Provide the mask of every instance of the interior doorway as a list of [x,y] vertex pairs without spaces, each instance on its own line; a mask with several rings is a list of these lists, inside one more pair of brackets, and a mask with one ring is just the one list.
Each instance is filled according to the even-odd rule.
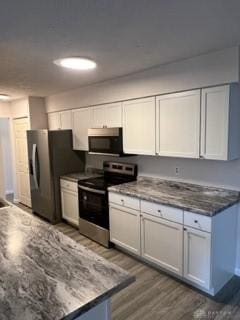
[[13,172],[12,151],[11,136],[10,123],[10,119],[8,118],[0,118],[0,198],[6,198],[7,195],[12,194],[13,194],[14,190],[13,179]]
[[30,187],[29,172],[27,142],[27,130],[29,130],[29,118],[19,118],[13,120],[14,137],[15,143],[15,152],[16,174],[17,181],[18,197],[18,201],[26,206],[31,207],[31,196]]

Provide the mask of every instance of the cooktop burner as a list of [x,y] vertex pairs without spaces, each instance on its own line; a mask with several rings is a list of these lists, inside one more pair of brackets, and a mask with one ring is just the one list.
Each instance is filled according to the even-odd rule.
[[120,184],[128,182],[133,181],[133,179],[126,179],[122,177],[109,177],[101,176],[103,177],[91,178],[83,180],[80,181],[79,184],[80,185],[92,188],[103,190],[107,190],[107,188],[111,186]]
[[77,183],[81,186],[84,186],[89,188],[101,190],[107,190],[108,187],[124,183],[130,182],[136,180],[137,174],[137,165],[133,164],[122,163],[114,162],[106,162],[108,161],[104,162],[103,167],[104,175],[99,177],[86,179],[85,180],[81,180]]

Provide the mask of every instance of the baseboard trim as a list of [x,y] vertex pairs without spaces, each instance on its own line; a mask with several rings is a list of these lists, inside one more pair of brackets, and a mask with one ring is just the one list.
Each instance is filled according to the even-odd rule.
[[240,276],[240,268],[235,268],[235,275]]

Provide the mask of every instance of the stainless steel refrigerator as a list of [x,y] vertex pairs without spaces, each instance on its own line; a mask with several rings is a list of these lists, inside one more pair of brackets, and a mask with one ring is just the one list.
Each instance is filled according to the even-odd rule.
[[28,149],[30,176],[32,207],[33,212],[39,215],[54,224],[61,221],[61,206],[60,183],[60,176],[69,173],[76,172],[80,172],[84,170],[85,162],[85,153],[83,152],[73,151],[72,142],[72,130],[55,130],[51,131],[47,130],[32,130],[27,131]]

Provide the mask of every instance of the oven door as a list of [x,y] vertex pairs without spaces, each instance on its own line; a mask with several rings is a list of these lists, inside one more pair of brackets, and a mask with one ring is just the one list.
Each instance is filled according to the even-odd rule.
[[109,217],[108,200],[107,191],[102,190],[98,190],[91,188],[79,185],[79,216],[83,219],[109,230]]

